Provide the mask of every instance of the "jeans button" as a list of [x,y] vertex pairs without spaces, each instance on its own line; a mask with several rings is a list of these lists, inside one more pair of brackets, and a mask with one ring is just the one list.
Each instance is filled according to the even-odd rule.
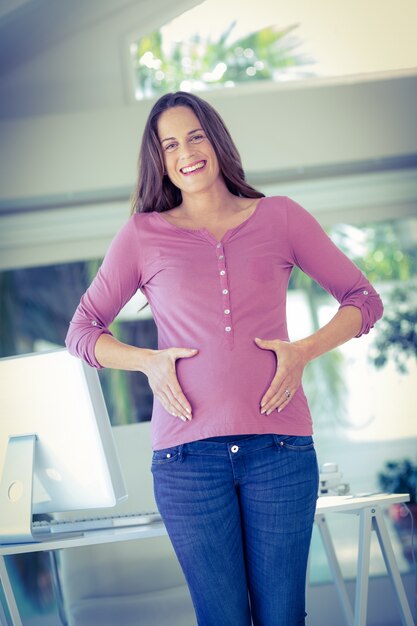
[[232,453],[236,453],[239,449],[240,448],[236,445],[233,445],[231,448]]

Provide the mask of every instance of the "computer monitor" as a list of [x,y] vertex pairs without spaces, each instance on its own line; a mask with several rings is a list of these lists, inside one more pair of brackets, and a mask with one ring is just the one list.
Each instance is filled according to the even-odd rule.
[[125,484],[97,371],[81,360],[69,354],[65,348],[46,352],[28,354],[0,359],[0,543],[14,543],[34,540],[31,530],[33,513],[49,513],[94,508],[111,507],[127,497]]

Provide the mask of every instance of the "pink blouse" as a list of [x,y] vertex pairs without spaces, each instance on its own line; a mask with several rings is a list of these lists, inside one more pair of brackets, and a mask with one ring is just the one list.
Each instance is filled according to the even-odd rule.
[[82,297],[72,319],[66,339],[66,345],[70,353],[83,359],[95,368],[101,368],[94,354],[95,343],[102,333],[112,334],[108,327],[125,304],[140,289],[149,302],[158,331],[158,350],[173,347],[198,348],[197,355],[175,361],[178,382],[192,407],[193,420],[185,422],[170,414],[155,396],[152,414],[152,448],[160,449],[208,437],[238,434],[275,434],[312,435],[312,418],[302,386],[297,390],[289,404],[280,413],[273,411],[269,416],[260,414],[260,402],[276,372],[277,362],[275,352],[257,347],[254,338],[289,340],[286,319],[286,294],[291,271],[295,265],[315,280],[343,306],[352,305],[362,310],[362,327],[356,337],[368,332],[383,314],[383,305],[377,292],[357,266],[335,245],[314,217],[299,204],[286,196],[261,198],[251,216],[236,227],[229,229],[219,242],[205,228],[193,230],[173,225],[159,212],[136,213],[126,222],[113,239],[95,279]]

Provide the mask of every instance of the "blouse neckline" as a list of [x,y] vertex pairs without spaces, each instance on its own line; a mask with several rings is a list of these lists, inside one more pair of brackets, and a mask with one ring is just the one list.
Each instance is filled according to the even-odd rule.
[[[170,222],[165,218],[163,216],[163,212],[153,211],[152,213],[154,214],[167,225],[177,230],[188,232],[197,233],[204,233],[217,243],[219,242],[206,227],[195,229],[188,228],[176,225]],[[258,202],[253,211],[246,219],[237,225],[225,231],[220,241],[224,240],[226,236],[245,225],[255,216],[258,211],[260,205],[265,198],[266,197],[261,197]]]

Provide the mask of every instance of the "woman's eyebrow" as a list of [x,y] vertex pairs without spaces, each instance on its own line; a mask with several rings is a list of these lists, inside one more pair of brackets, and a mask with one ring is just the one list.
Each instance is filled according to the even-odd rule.
[[[161,144],[162,143],[165,141],[171,141],[177,139],[174,137],[169,137],[161,140]],[[196,128],[188,132],[187,135],[189,135],[197,131],[201,131],[204,130],[200,128]]]

